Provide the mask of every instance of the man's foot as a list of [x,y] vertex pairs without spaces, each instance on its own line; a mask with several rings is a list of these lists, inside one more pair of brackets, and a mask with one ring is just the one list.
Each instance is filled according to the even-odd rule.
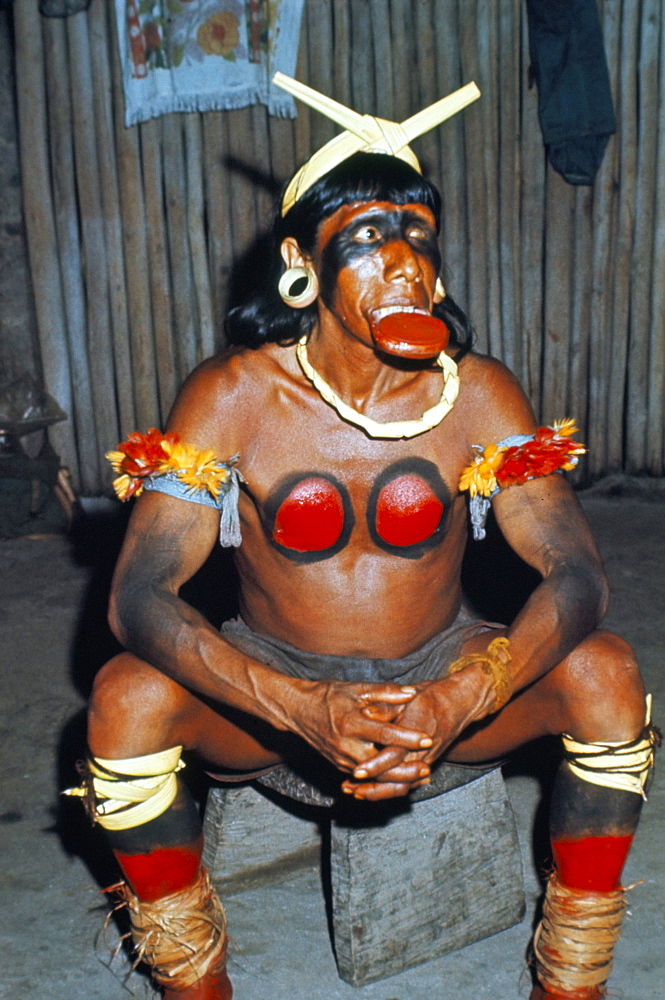
[[209,973],[192,985],[184,990],[176,991],[165,988],[164,993],[164,1000],[232,1000],[232,985],[224,968],[214,973]]
[[595,986],[569,993],[554,993],[546,991],[540,984],[535,984],[531,993],[530,1000],[603,1000],[606,994],[603,986]]

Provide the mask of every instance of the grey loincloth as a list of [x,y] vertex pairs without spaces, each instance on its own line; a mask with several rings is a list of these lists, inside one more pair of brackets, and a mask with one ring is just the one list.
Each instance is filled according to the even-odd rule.
[[351,682],[392,682],[408,684],[437,679],[446,675],[448,667],[457,658],[464,643],[477,634],[503,626],[474,618],[463,609],[453,624],[416,650],[400,658],[370,658],[313,653],[302,650],[284,641],[255,632],[241,619],[231,619],[222,625],[222,635],[229,643],[264,664],[289,676],[317,681],[328,680],[343,680]]
[[[355,657],[313,653],[301,650],[284,641],[255,632],[241,619],[231,619],[222,625],[222,635],[229,643],[267,666],[292,677],[315,680],[345,680],[351,682],[392,682],[408,684],[437,679],[445,676],[467,640],[476,635],[505,626],[475,618],[462,608],[454,623],[412,653],[396,659]],[[272,790],[309,804],[331,806],[339,794],[340,773],[316,754],[316,760],[313,767],[307,765],[306,759],[267,767],[250,773],[207,772],[213,777],[224,782],[257,780]],[[408,798],[412,800],[428,798],[476,779],[495,767],[497,763],[476,765],[450,764],[442,760],[433,768],[431,784],[412,792]]]

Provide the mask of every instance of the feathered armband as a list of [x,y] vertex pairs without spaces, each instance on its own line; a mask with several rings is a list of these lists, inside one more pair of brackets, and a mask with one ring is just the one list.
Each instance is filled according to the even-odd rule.
[[514,435],[484,448],[479,445],[473,446],[476,453],[473,460],[464,470],[460,479],[459,488],[461,492],[468,491],[470,499],[469,506],[474,538],[478,540],[485,538],[485,523],[491,500],[501,489],[536,478],[546,476],[558,470],[569,470],[577,466],[578,456],[586,452],[586,448],[581,444],[570,439],[577,431],[574,420],[569,418],[555,423],[550,427],[539,427],[534,435]]
[[106,455],[117,475],[112,486],[120,500],[125,501],[146,491],[154,490],[198,504],[214,507],[221,511],[220,542],[225,547],[241,545],[238,509],[239,487],[244,478],[236,466],[238,454],[223,462],[218,461],[212,450],[200,450],[181,441],[177,433],[163,433],[152,427],[146,434],[135,432]]

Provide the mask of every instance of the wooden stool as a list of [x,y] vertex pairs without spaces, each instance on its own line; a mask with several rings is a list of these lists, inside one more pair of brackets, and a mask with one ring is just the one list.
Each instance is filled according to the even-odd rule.
[[282,880],[295,870],[319,862],[322,841],[329,843],[334,946],[340,978],[355,986],[395,974],[507,928],[523,918],[525,903],[521,860],[514,819],[500,771],[442,766],[436,769],[432,785],[418,791],[411,799],[372,804],[335,800],[282,766],[259,780],[261,784],[216,787],[210,790],[204,823],[205,847],[204,860],[221,895]]

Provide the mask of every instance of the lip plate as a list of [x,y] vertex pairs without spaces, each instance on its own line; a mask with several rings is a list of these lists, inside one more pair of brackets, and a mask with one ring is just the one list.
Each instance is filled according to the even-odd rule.
[[444,322],[426,313],[407,311],[389,312],[377,321],[372,317],[371,324],[372,337],[377,348],[384,352],[406,358],[423,359],[437,356],[447,345],[450,333]]

